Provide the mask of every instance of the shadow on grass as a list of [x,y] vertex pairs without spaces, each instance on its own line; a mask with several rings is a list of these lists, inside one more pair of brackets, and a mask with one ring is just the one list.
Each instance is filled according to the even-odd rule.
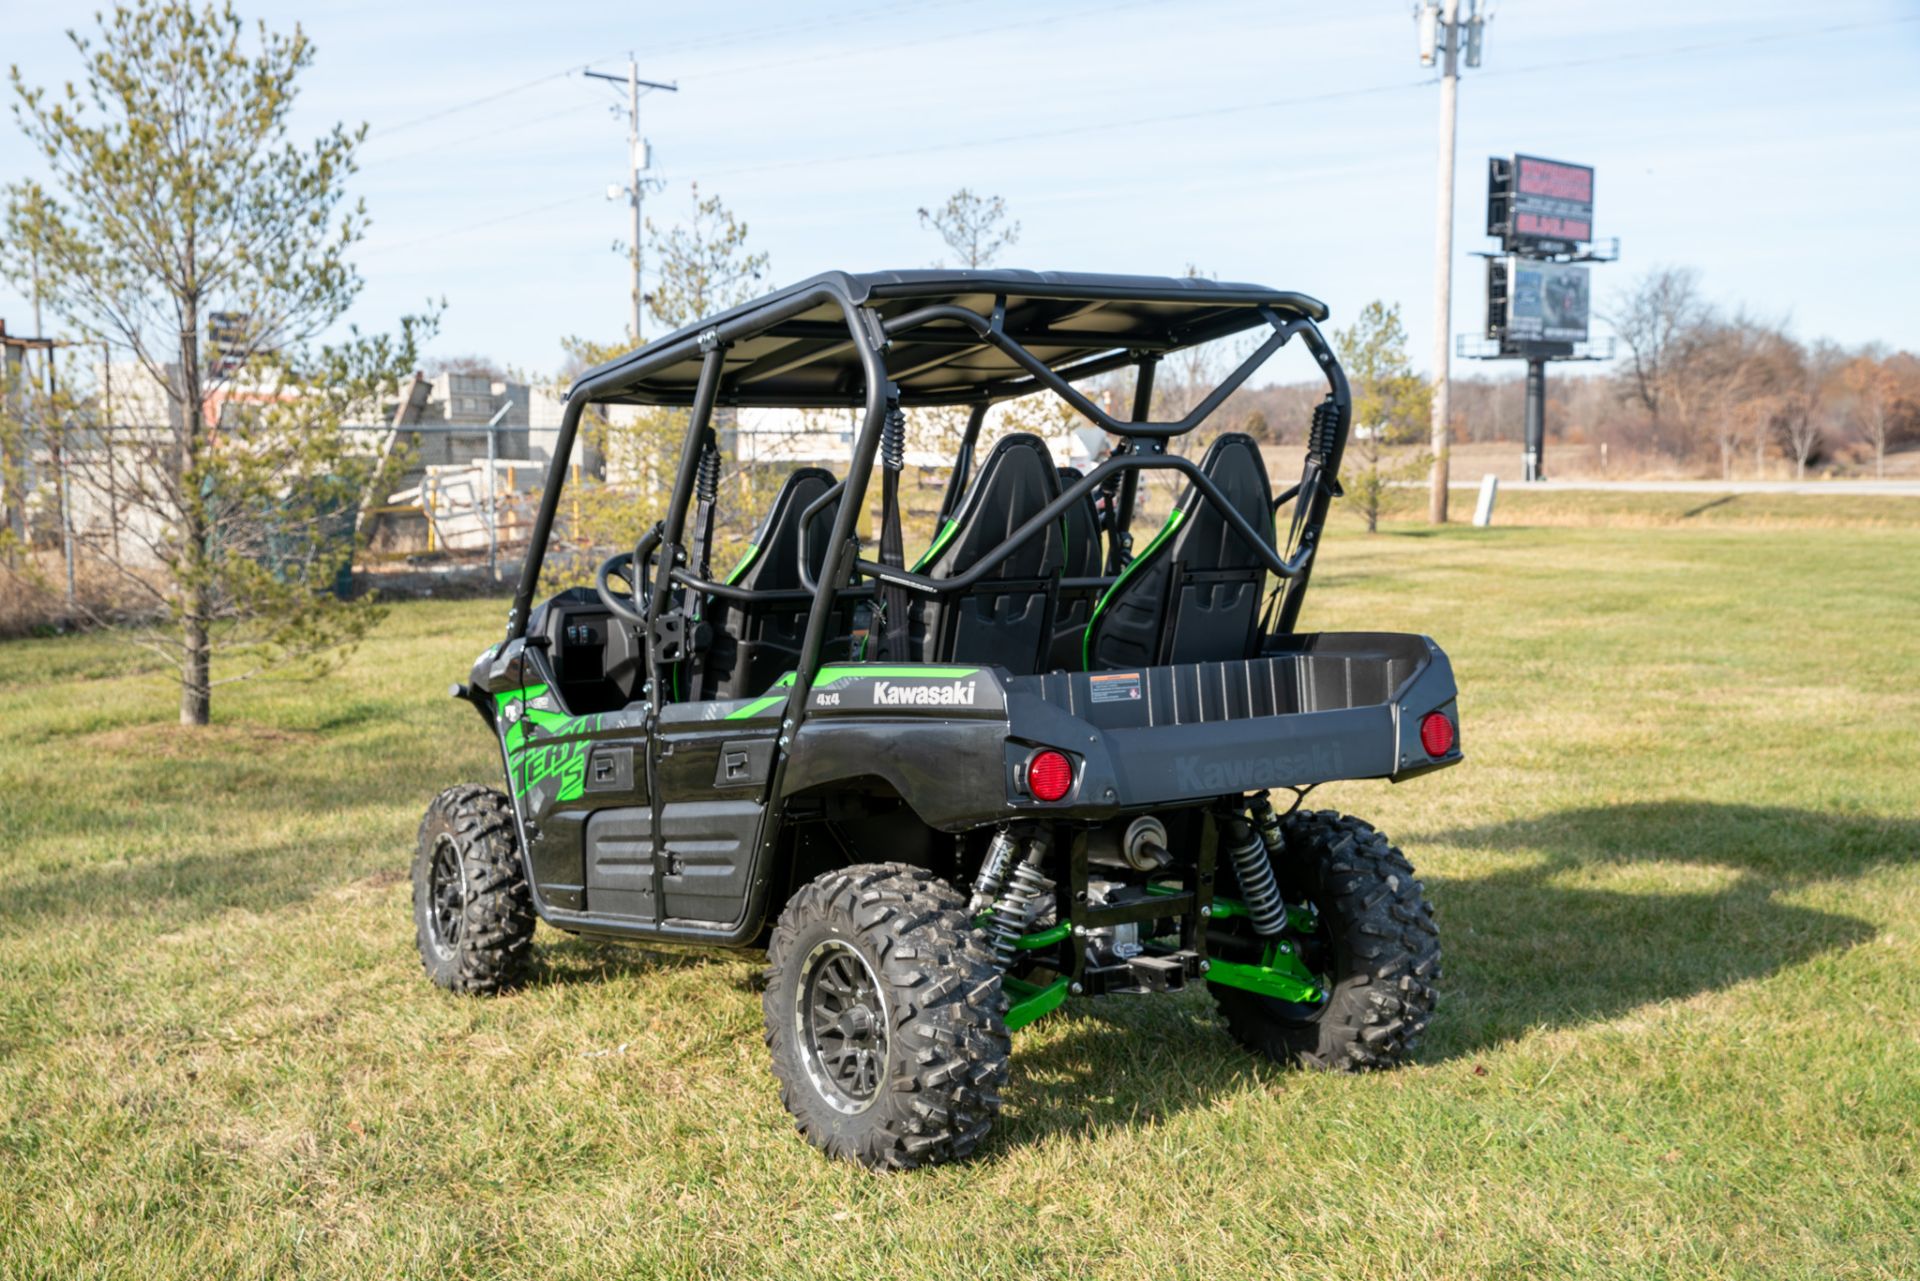
[[536,941],[532,982],[536,984],[600,984],[671,970],[699,970],[737,960],[742,953],[708,948],[682,948],[566,934],[544,929]]
[[[1780,902],[1775,894],[1818,881],[1849,881],[1888,864],[1920,858],[1920,823],[1781,808],[1672,800],[1562,811],[1524,820],[1437,833],[1435,842],[1533,857],[1524,868],[1434,884],[1448,975],[1428,1057],[1472,1053],[1535,1029],[1610,1019],[1641,1005],[1684,998],[1756,979],[1870,938],[1875,927],[1867,920]],[[1583,883],[1598,879],[1676,883],[1697,888],[1635,890]]]
[[[1672,801],[1558,812],[1529,820],[1444,832],[1408,843],[1417,861],[1421,844],[1444,843],[1535,858],[1525,868],[1429,884],[1441,922],[1446,971],[1439,1007],[1418,1060],[1431,1064],[1487,1051],[1532,1031],[1606,1021],[1652,1003],[1680,1000],[1767,976],[1869,939],[1876,928],[1866,920],[1780,902],[1775,894],[1816,881],[1853,879],[1893,862],[1920,859],[1920,823],[1824,815],[1792,809]],[[1006,1135],[1016,1143],[1055,1133],[1091,1133],[1185,1112],[1258,1076],[1284,1082],[1286,1071],[1253,1057],[1228,1039],[1203,992],[1170,999],[1111,998],[1052,1016],[1068,1022],[1067,1032],[1014,1055]],[[1608,888],[1605,881],[1638,879],[1650,888]]]

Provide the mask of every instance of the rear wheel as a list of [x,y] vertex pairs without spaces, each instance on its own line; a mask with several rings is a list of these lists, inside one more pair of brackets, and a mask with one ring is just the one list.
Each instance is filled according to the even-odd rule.
[[998,1110],[1010,1052],[999,973],[966,919],[963,896],[926,870],[897,863],[850,867],[824,874],[795,893],[772,935],[763,1004],[768,1042],[783,1101],[808,1140],[826,1152],[875,1168],[908,1168],[966,1157],[986,1135]]
[[433,800],[421,822],[412,873],[416,940],[424,968],[438,986],[463,993],[492,994],[523,982],[530,958],[535,916],[514,833],[511,803],[498,791],[469,783],[448,789]]
[[1363,1071],[1392,1067],[1410,1056],[1431,1018],[1440,971],[1440,946],[1433,911],[1411,865],[1386,836],[1359,819],[1329,811],[1296,813],[1283,820],[1284,855],[1274,864],[1278,881],[1290,904],[1311,903],[1317,913],[1317,928],[1300,941],[1302,958],[1328,989],[1319,1004],[1301,1005],[1218,984],[1208,984],[1231,1034],[1244,1045],[1275,1060],[1334,1070]]

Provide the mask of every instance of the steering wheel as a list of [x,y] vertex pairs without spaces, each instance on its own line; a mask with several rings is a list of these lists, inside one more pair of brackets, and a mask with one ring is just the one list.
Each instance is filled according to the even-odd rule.
[[[636,628],[645,629],[647,625],[645,613],[650,601],[651,587],[644,579],[644,569],[651,554],[661,539],[657,526],[643,536],[633,551],[620,553],[603,562],[595,577],[595,589],[599,598],[612,614]],[[629,589],[626,595],[618,595],[612,591],[610,579],[618,572]]]

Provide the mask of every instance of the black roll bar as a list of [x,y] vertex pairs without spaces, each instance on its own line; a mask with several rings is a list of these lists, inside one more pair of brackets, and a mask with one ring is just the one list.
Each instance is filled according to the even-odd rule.
[[[1129,516],[1139,471],[1161,469],[1181,472],[1285,586],[1280,630],[1290,630],[1297,616],[1346,441],[1351,392],[1330,347],[1310,318],[1283,319],[1266,305],[1256,309],[1274,332],[1179,422],[1147,422],[1157,352],[1120,351],[1056,371],[1005,333],[1005,299],[997,300],[991,319],[954,304],[932,304],[883,321],[829,281],[764,311],[735,316],[571,389],[509,625],[509,637],[523,635],[582,412],[594,395],[700,352],[703,365],[668,517],[651,544],[664,550],[648,615],[658,617],[675,584],[733,601],[813,599],[781,728],[784,742],[801,723],[836,596],[873,591],[872,583],[851,584],[855,572],[932,596],[967,590],[1112,476],[1120,476],[1123,514]],[[854,531],[879,445],[886,404],[896,394],[881,357],[891,339],[937,321],[956,321],[1007,355],[1029,375],[972,398],[967,440],[975,439],[990,402],[1001,390],[1049,388],[1085,417],[1129,441],[1129,451],[1099,464],[962,573],[940,579],[860,559]],[[840,309],[865,379],[866,403],[848,474],[802,511],[801,591],[760,592],[705,580],[679,564],[678,543],[703,434],[724,377],[724,350],[735,340],[757,334],[826,302]],[[1165,452],[1165,441],[1195,429],[1296,333],[1302,335],[1328,380],[1338,425],[1319,458],[1310,450],[1308,476],[1329,479],[1295,486],[1303,503],[1293,547],[1277,550],[1192,461]],[[1138,366],[1132,421],[1117,420],[1075,389],[1072,380],[1129,364]],[[823,571],[817,578],[806,571],[804,532],[836,497],[839,501]],[[1100,585],[1106,580],[1093,578],[1068,582],[1074,588]],[[950,485],[945,513],[958,486]]]
[[989,407],[988,403],[976,404],[971,408],[963,436],[935,522],[936,531],[951,517],[960,500],[965,486],[970,478],[972,463],[980,433]]
[[705,351],[708,344],[731,344],[829,302],[843,313],[870,385],[868,409],[872,409],[871,383],[885,378],[862,319],[867,315],[838,284],[824,280],[819,286],[791,296],[765,308],[729,317],[714,325],[661,345],[643,357],[607,367],[595,377],[576,384],[569,390],[529,548],[509,616],[507,634],[510,640],[524,635],[583,412],[596,398]]
[[1201,493],[1216,508],[1236,534],[1248,543],[1269,571],[1286,580],[1298,576],[1311,559],[1312,546],[1304,546],[1291,558],[1283,557],[1238,510],[1232,507],[1214,481],[1189,460],[1176,455],[1147,454],[1110,457],[1011,533],[963,572],[949,577],[935,578],[861,559],[855,561],[855,569],[870,578],[906,586],[927,595],[942,595],[967,590],[1095,489],[1109,474],[1159,469],[1178,471],[1187,476]]
[[[1085,377],[1096,371],[1079,372],[1079,366],[1064,372],[1053,369],[1004,333],[1004,298],[997,303],[991,320],[956,304],[932,304],[883,321],[882,327],[890,339],[940,319],[962,322],[1052,390],[1076,410],[1114,435],[1166,439],[1190,432],[1214,412],[1246,379],[1303,327],[1313,327],[1306,317],[1283,321],[1267,306],[1256,309],[1276,332],[1183,418],[1174,423],[1117,420],[1073,387],[1068,376]],[[1130,353],[1118,353],[1118,364],[1130,363],[1135,357]]]
[[[1110,518],[1109,562],[1107,568],[1109,573],[1118,574],[1132,558],[1131,524],[1136,504],[1138,473],[1134,471],[1123,472],[1120,486]],[[1149,354],[1138,362],[1131,413],[1136,421],[1146,419],[1150,412],[1159,356]],[[1132,450],[1132,441],[1127,441],[1127,449]]]

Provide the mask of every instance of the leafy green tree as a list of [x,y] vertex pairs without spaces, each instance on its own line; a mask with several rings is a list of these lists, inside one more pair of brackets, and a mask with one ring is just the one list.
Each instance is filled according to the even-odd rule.
[[1395,481],[1412,478],[1427,466],[1428,454],[1414,446],[1421,440],[1430,416],[1430,385],[1410,367],[1399,305],[1376,300],[1368,303],[1352,325],[1335,333],[1335,345],[1350,382],[1353,398],[1353,430],[1340,479],[1348,500],[1361,512],[1370,533],[1375,531],[1389,490]]
[[48,181],[19,180],[5,187],[5,271],[17,280],[36,272],[41,293],[73,336],[132,352],[166,405],[167,415],[126,444],[136,452],[123,509],[130,551],[113,566],[152,594],[164,623],[140,637],[178,668],[182,724],[207,723],[214,684],[250,676],[289,660],[337,658],[377,620],[377,607],[324,595],[352,551],[349,508],[379,480],[374,451],[354,448],[337,428],[349,417],[365,420],[413,359],[430,319],[405,318],[395,338],[359,335],[322,347],[318,339],[342,320],[362,284],[347,256],[367,227],[363,207],[346,204],[344,187],[365,129],[338,126],[305,143],[289,131],[299,78],[314,56],[306,35],[247,28],[230,8],[143,0],[99,16],[94,35],[68,34],[84,65],[61,92],[31,86],[12,68],[15,120],[47,164]]

